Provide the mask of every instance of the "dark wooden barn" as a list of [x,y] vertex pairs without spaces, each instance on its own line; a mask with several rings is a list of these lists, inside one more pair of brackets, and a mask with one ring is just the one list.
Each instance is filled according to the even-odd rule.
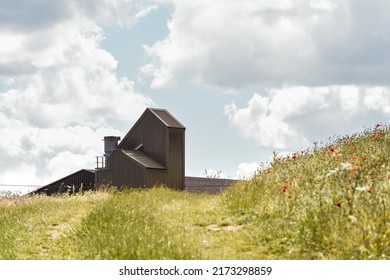
[[96,181],[97,185],[108,183],[117,186],[142,187],[150,187],[158,184],[162,184],[175,189],[184,189],[185,163],[185,127],[165,109],[154,109],[148,108],[142,115],[118,145],[119,137],[109,136],[105,138],[105,167],[96,170]]

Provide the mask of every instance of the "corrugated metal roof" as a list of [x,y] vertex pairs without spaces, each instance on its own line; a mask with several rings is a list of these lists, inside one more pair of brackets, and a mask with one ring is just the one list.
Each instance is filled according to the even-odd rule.
[[167,127],[178,128],[185,128],[175,117],[170,114],[167,110],[163,109],[147,108],[156,115]]
[[139,151],[136,151],[122,150],[126,155],[146,168],[157,169],[166,169],[166,167],[153,160],[153,159],[149,157],[143,153]]

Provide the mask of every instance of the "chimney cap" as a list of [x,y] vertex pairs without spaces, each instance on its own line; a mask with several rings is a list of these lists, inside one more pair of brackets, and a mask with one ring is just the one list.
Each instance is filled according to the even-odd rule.
[[104,140],[103,138],[102,141],[109,140],[120,140],[120,136],[104,136]]

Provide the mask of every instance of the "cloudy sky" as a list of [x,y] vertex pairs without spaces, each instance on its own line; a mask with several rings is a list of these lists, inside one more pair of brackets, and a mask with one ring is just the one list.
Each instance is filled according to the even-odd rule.
[[82,168],[95,168],[95,155],[103,155],[103,135],[124,136],[147,106],[166,108],[186,126],[186,175],[199,175],[206,169],[215,170],[230,178],[241,177],[272,157],[272,152],[294,152],[335,134],[349,134],[388,120],[390,115],[390,1],[386,0],[200,0],[196,1],[176,0],[0,0],[0,184],[45,184]]

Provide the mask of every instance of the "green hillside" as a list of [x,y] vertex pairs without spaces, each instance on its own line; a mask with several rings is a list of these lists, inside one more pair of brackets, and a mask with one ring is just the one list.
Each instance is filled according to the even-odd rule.
[[372,129],[355,135],[331,139],[326,143],[317,144],[305,151],[299,151],[286,157],[281,157],[276,153],[270,167],[263,170],[251,180],[240,182],[221,195],[196,194],[175,191],[160,187],[146,190],[134,190],[118,191],[111,189],[73,196],[48,197],[42,196],[0,198],[0,259],[390,259],[390,136],[388,127],[378,125]]

